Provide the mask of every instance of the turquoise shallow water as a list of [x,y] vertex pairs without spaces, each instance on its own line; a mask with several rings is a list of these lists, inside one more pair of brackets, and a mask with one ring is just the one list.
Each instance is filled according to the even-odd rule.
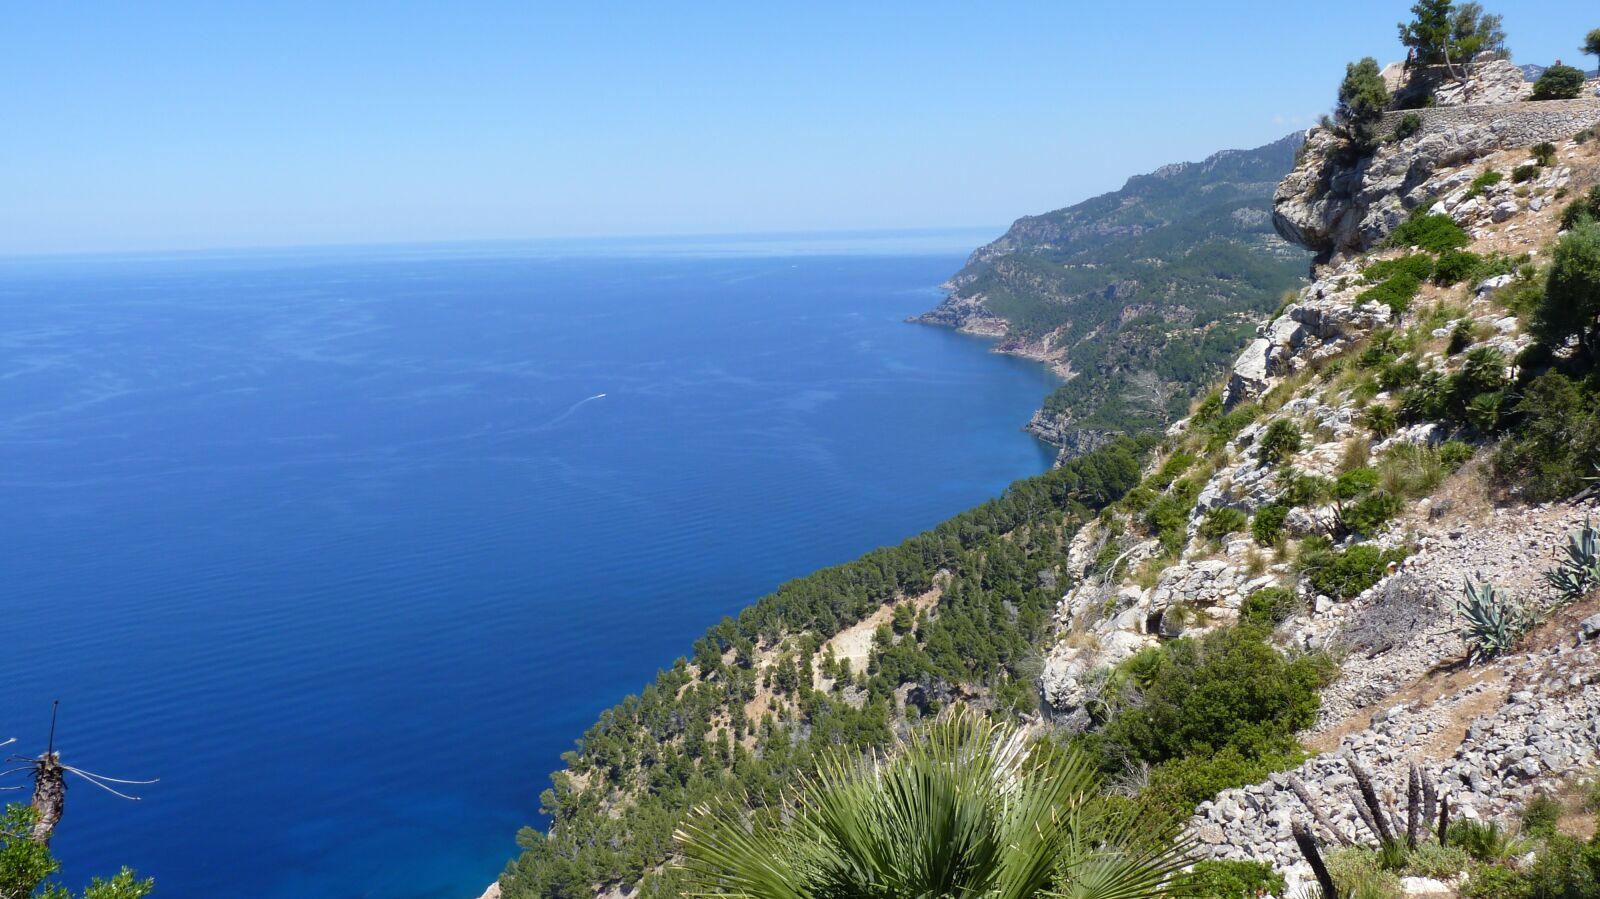
[[126,863],[157,877],[160,896],[471,897],[500,870],[560,755],[602,708],[640,687],[705,629],[784,580],[905,537],[1047,468],[1049,452],[1018,429],[1054,382],[1039,367],[992,355],[984,342],[901,321],[938,301],[936,286],[985,235],[922,235],[406,248],[0,262],[0,596],[11,638],[0,696],[0,734],[42,749],[51,698],[63,699],[59,746],[69,761],[119,777],[161,776],[135,805],[74,785],[56,845],[75,880]]

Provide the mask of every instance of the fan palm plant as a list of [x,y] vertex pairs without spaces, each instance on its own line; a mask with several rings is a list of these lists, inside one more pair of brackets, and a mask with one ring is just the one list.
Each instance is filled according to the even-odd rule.
[[920,730],[896,752],[866,764],[841,754],[824,763],[812,779],[797,786],[782,809],[752,810],[732,797],[696,809],[676,833],[690,896],[754,899],[1027,899],[1052,895],[1079,899],[1143,899],[1167,895],[1184,861],[1181,845],[1157,839],[1109,813],[1092,770],[1083,754],[1029,739],[1013,727],[990,723],[964,709]]

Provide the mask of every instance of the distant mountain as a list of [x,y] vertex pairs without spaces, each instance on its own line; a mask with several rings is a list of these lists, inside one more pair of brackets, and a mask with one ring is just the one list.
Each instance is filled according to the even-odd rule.
[[1018,220],[1001,238],[976,250],[949,283],[947,300],[917,320],[1000,338],[1000,350],[1049,363],[1071,379],[1049,397],[1029,428],[1072,453],[1088,450],[1114,433],[1159,428],[1182,414],[1200,385],[1210,383],[1254,333],[1254,322],[1279,304],[1284,292],[1299,284],[1311,257],[1276,236],[1269,216],[1274,188],[1293,165],[1303,136],[1297,134],[1256,149],[1222,151],[1201,162],[1170,165],[1129,179],[1121,189],[1063,209]]

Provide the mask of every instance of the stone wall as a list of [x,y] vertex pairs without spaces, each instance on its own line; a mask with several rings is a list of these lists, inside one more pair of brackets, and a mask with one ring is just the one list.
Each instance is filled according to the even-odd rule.
[[1380,130],[1382,134],[1392,133],[1406,115],[1417,114],[1423,122],[1422,134],[1436,133],[1468,126],[1483,126],[1495,133],[1500,149],[1526,147],[1540,142],[1566,139],[1587,128],[1600,124],[1600,98],[1586,97],[1572,100],[1534,101],[1486,105],[1441,107],[1385,113]]

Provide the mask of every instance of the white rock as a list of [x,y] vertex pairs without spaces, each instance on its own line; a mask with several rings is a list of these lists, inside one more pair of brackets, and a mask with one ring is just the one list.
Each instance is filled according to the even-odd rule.
[[1401,879],[1401,887],[1405,896],[1454,896],[1455,892],[1448,884],[1432,878],[1422,877],[1406,877]]

